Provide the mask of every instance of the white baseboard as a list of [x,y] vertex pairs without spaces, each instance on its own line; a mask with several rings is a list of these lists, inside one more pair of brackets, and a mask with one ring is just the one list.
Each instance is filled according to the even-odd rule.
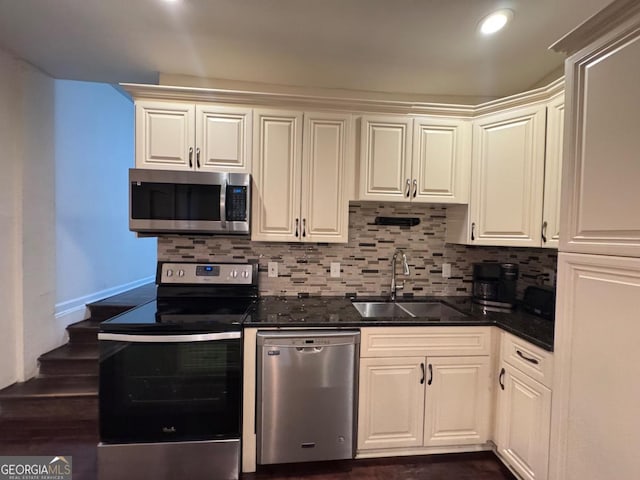
[[113,287],[60,303],[55,305],[55,319],[58,326],[64,328],[69,325],[86,319],[89,315],[86,305],[118,294],[155,281],[155,276],[150,276],[131,282]]

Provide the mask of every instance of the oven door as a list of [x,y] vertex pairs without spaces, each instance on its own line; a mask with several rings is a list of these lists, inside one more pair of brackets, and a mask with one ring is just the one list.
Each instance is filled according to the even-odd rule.
[[99,401],[101,442],[106,443],[167,442],[194,440],[222,440],[240,437],[241,380],[241,331],[183,335],[145,335],[100,333],[100,382]]

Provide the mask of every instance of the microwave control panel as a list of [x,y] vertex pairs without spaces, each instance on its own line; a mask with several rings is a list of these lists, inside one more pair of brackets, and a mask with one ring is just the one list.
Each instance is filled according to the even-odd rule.
[[226,210],[226,221],[247,221],[247,186],[237,186],[229,185],[226,189],[226,196],[225,200]]

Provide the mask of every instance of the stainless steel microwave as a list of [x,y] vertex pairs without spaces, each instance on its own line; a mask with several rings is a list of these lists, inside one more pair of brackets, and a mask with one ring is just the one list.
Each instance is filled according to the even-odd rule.
[[221,234],[246,235],[250,234],[251,179],[249,174],[217,172],[194,172],[140,169],[129,169],[130,196],[129,227],[131,231],[154,234],[158,233]]

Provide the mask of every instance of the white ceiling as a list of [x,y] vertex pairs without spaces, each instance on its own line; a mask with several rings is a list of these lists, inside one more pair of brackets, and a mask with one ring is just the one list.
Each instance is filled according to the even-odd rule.
[[[113,83],[122,82],[158,83],[158,73],[302,86],[435,95],[482,97],[498,97],[526,90],[562,66],[563,56],[547,50],[549,45],[607,4],[611,0],[179,0],[173,4],[162,0],[0,0],[0,47],[42,69],[53,77]],[[492,38],[477,35],[477,24],[484,15],[503,6],[515,11],[514,22]]]

